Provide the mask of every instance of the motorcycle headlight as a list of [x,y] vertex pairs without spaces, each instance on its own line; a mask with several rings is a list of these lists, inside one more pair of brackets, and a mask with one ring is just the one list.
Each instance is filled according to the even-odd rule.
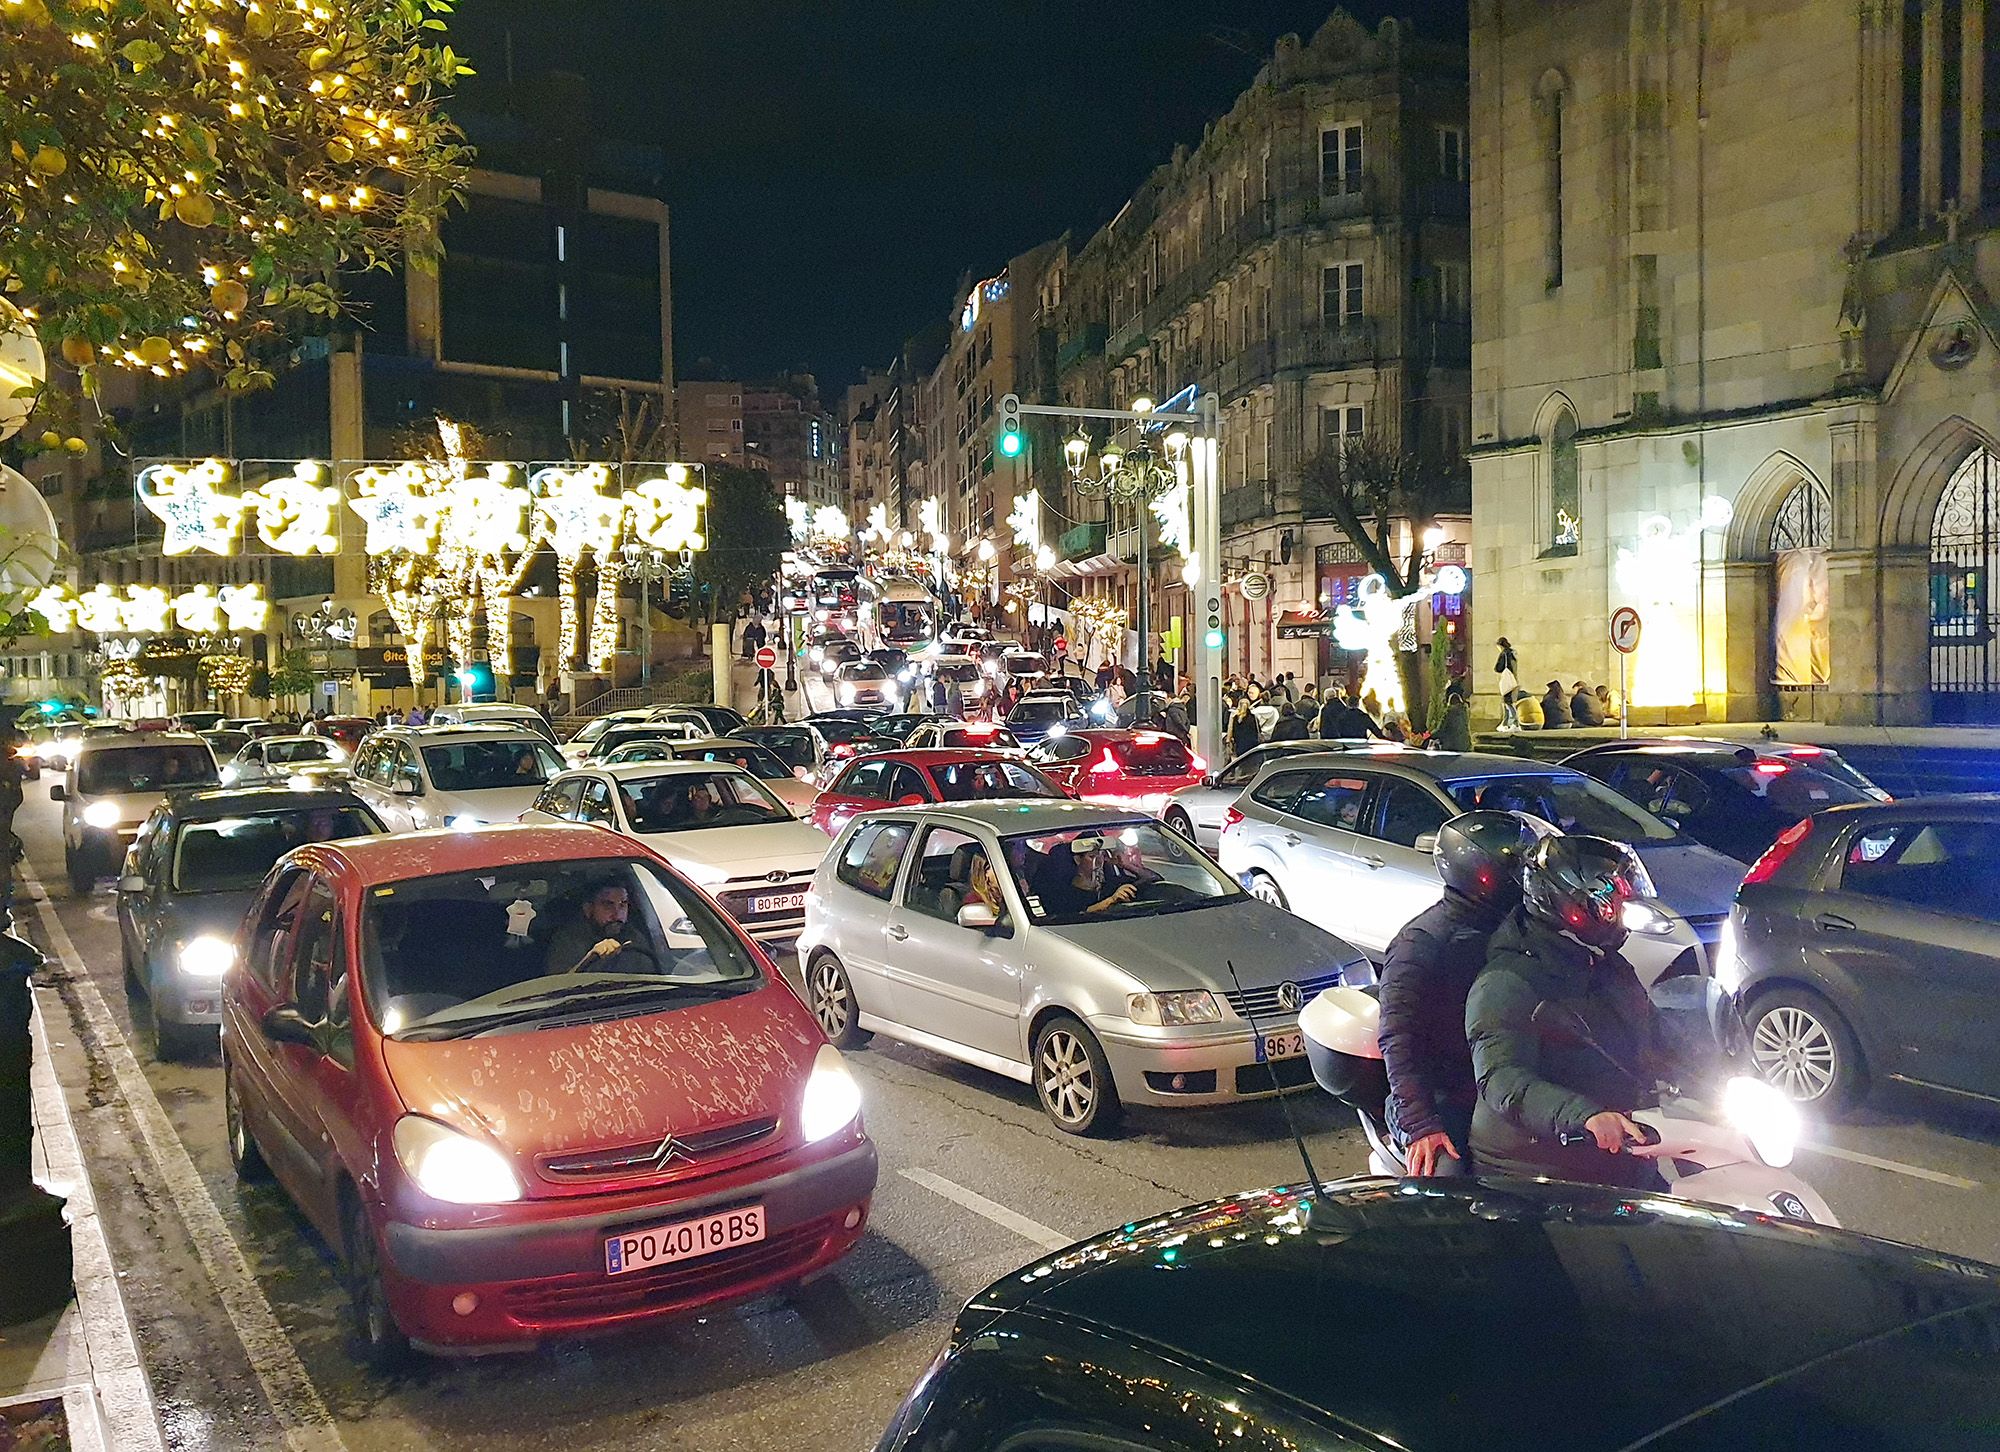
[[1200,990],[1133,994],[1128,997],[1128,1016],[1133,1022],[1148,1026],[1178,1026],[1221,1022],[1220,1007],[1211,992]]
[[1669,936],[1675,931],[1676,917],[1646,902],[1631,900],[1624,904],[1621,911],[1622,923],[1628,932],[1660,937]]
[[520,1200],[522,1191],[508,1160],[493,1146],[428,1119],[406,1114],[394,1125],[393,1142],[398,1161],[420,1191],[434,1199],[455,1204],[493,1204]]
[[86,826],[101,830],[108,830],[116,827],[120,820],[120,813],[116,804],[108,801],[97,801],[87,805],[82,812],[82,820]]
[[191,977],[208,978],[219,978],[233,965],[236,955],[234,942],[212,935],[200,935],[183,944],[178,952],[177,963],[181,972]]
[[836,1049],[828,1043],[818,1050],[801,1102],[800,1121],[802,1135],[808,1143],[818,1142],[840,1131],[855,1119],[861,1108],[861,1090]]
[[1722,1110],[1729,1123],[1747,1138],[1759,1160],[1771,1168],[1784,1168],[1792,1162],[1801,1130],[1801,1118],[1796,1104],[1772,1085],[1747,1075],[1730,1078],[1724,1089]]

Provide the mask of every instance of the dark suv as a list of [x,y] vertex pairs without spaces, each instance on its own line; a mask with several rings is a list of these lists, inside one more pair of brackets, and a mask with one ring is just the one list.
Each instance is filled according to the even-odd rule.
[[1877,799],[1859,773],[1825,769],[1824,755],[1800,756],[1724,741],[1614,742],[1592,747],[1566,758],[1563,764],[1598,779],[1648,811],[1676,825],[1691,839],[1745,863],[1754,862],[1790,825],[1824,808]]
[[1716,981],[1737,995],[1750,1029],[1752,1055],[1762,1075],[1795,1097],[1832,1112],[1858,1101],[1872,1080],[1893,1079],[1991,1100],[2000,1098],[2000,1052],[1990,1028],[1994,983],[2000,975],[2000,796],[1934,796],[1902,802],[1836,808],[1799,821],[1747,873],[1716,956]]

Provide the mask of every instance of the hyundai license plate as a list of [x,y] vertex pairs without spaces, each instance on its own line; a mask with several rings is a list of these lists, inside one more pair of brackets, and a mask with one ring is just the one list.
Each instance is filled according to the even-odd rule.
[[606,1273],[613,1276],[669,1263],[699,1258],[713,1253],[763,1241],[767,1234],[764,1206],[753,1205],[611,1237],[605,1244]]
[[1299,1032],[1286,1032],[1260,1036],[1257,1042],[1257,1062],[1267,1062],[1299,1057],[1305,1053],[1303,1035]]
[[802,911],[806,894],[804,889],[790,892],[754,897],[750,904],[751,912],[756,915],[783,912]]

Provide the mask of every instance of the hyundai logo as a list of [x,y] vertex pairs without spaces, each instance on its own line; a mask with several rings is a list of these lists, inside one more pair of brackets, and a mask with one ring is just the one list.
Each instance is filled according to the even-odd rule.
[[780,883],[786,881],[789,875],[785,870],[775,870],[765,873],[765,881],[772,883]]
[[1297,1013],[1303,1007],[1304,995],[1300,985],[1295,982],[1287,982],[1280,985],[1277,991],[1276,1001],[1279,1008],[1286,1013]]

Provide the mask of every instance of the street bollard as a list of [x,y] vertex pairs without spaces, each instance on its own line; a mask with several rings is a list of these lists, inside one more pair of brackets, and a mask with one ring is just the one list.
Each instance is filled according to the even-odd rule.
[[42,961],[38,950],[17,936],[0,934],[0,1248],[0,1325],[16,1325],[59,1310],[73,1295],[71,1243],[62,1200],[33,1183],[33,1112],[30,1076],[32,1057],[30,976]]

